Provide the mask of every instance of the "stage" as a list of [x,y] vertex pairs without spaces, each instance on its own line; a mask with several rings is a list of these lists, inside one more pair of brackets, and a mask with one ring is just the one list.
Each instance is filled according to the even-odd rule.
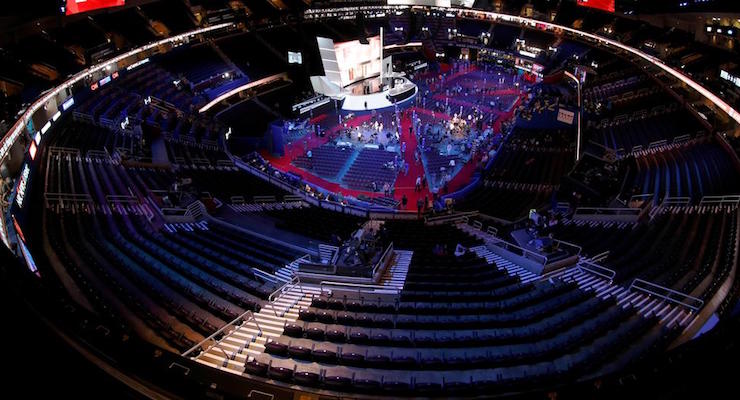
[[381,80],[378,76],[354,83],[344,88],[342,93],[339,97],[343,98],[342,110],[349,111],[370,111],[383,109],[403,104],[413,99],[418,92],[418,87],[412,82],[405,77],[382,79],[388,82],[392,79],[394,81],[393,85],[385,84],[381,84]]

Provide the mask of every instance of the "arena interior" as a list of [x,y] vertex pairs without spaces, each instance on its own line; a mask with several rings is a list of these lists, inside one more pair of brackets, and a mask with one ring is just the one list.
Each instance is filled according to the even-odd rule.
[[9,5],[0,21],[0,144],[3,336],[9,380],[33,399],[46,390],[57,396],[81,398],[335,399],[426,398],[704,398],[733,390],[740,320],[738,263],[740,184],[740,5],[731,0],[67,0],[40,0]]

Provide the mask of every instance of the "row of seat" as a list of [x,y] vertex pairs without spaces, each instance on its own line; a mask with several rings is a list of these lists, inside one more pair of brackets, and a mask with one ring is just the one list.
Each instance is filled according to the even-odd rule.
[[560,313],[548,316],[544,315],[541,319],[528,324],[514,327],[453,330],[422,330],[391,328],[371,328],[351,326],[343,320],[337,322],[341,324],[329,324],[318,322],[306,322],[286,323],[283,334],[292,338],[305,338],[317,341],[327,341],[335,343],[346,343],[379,346],[412,347],[432,347],[439,348],[480,346],[531,342],[551,337],[564,328],[580,323],[583,319],[601,312],[613,304],[614,300],[605,300],[591,298]]
[[264,348],[268,354],[296,359],[329,364],[337,364],[384,369],[435,369],[450,370],[515,365],[561,354],[590,341],[607,331],[619,325],[634,315],[634,310],[613,306],[596,314],[574,326],[563,326],[557,334],[539,338],[534,337],[532,342],[515,344],[511,343],[496,345],[490,344],[476,345],[475,341],[461,335],[462,343],[454,347],[436,347],[436,337],[429,335],[418,342],[420,346],[431,345],[435,347],[413,347],[400,342],[392,342],[388,345],[344,344],[335,344],[334,336],[339,334],[335,331],[330,331],[328,338],[330,342],[308,339],[268,340]]
[[365,313],[346,311],[337,311],[323,310],[312,308],[301,310],[298,318],[304,321],[318,321],[329,324],[335,323],[368,327],[392,327],[399,328],[432,329],[439,326],[444,326],[448,329],[460,329],[490,327],[509,327],[527,323],[549,313],[556,313],[562,309],[584,301],[590,294],[580,291],[570,291],[565,293],[519,309],[514,313],[509,314],[502,312],[481,313],[477,312],[469,314],[447,315],[379,313]]

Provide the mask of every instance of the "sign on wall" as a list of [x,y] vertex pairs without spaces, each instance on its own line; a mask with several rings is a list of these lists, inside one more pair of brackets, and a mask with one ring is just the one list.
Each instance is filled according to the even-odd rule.
[[574,121],[575,113],[571,111],[561,108],[558,110],[557,121],[572,125]]

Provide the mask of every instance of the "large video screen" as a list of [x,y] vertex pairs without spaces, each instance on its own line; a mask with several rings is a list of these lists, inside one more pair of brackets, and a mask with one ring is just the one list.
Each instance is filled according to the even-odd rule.
[[369,44],[361,44],[358,40],[333,44],[336,56],[337,64],[341,78],[342,86],[346,86],[352,83],[371,77],[380,75],[381,66],[381,41],[379,36],[368,38]]
[[125,0],[67,0],[65,14],[67,15],[71,15],[90,11],[103,8],[121,6],[125,5]]
[[577,0],[577,4],[581,6],[589,7],[598,9],[610,12],[615,12],[615,0]]
[[317,42],[326,78],[331,82],[339,86],[344,87],[364,79],[380,75],[381,69],[382,42],[379,35],[367,39],[368,44],[363,44],[358,40],[336,43],[330,38],[317,37]]

